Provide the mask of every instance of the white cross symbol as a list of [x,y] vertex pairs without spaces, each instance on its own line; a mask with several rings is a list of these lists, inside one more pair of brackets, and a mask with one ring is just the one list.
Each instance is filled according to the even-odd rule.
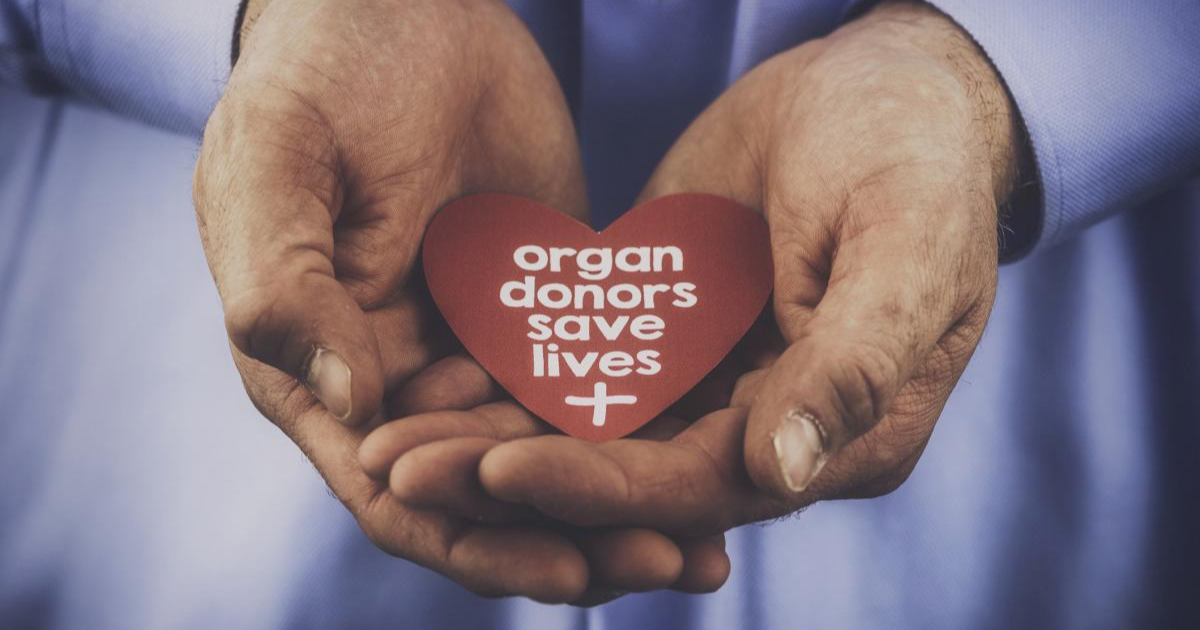
[[603,426],[606,420],[607,406],[611,404],[633,404],[637,402],[637,397],[632,395],[620,395],[608,396],[606,382],[597,382],[594,386],[594,395],[590,397],[570,396],[565,397],[565,404],[572,406],[594,406],[592,421],[595,426]]

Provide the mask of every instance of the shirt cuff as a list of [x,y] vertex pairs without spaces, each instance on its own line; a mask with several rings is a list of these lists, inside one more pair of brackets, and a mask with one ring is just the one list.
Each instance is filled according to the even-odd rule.
[[222,94],[231,69],[231,51],[240,0],[41,0],[36,7],[34,19],[46,62],[62,85],[81,99],[164,129],[199,137],[210,114]]

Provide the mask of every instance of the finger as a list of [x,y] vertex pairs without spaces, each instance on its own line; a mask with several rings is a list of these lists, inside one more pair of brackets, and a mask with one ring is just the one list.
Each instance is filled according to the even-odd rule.
[[502,523],[533,520],[538,514],[529,507],[500,501],[485,493],[478,476],[478,465],[487,451],[501,442],[481,437],[457,437],[431,442],[412,449],[399,458],[390,470],[389,489],[393,497],[410,508],[448,513],[481,522]]
[[682,553],[684,565],[679,578],[670,589],[688,593],[700,594],[715,592],[727,581],[731,571],[731,561],[725,549],[724,534],[711,537],[681,540],[677,543]]
[[[390,498],[385,490],[366,476],[353,457],[360,441],[356,431],[336,423],[313,422],[309,417],[289,426],[290,436],[301,448],[328,483],[332,491],[355,517],[372,542],[390,554],[405,558],[443,574],[479,594],[487,596],[523,596],[547,603],[565,603],[579,598],[589,582],[587,563],[577,545],[560,533],[541,527],[502,527],[473,524],[445,515],[408,510]],[[494,416],[501,418],[509,414],[497,409]]]
[[670,416],[660,416],[629,435],[626,439],[634,439],[656,441],[666,441],[671,439],[687,428],[689,423],[681,419]]
[[730,404],[731,407],[743,407],[747,408],[751,407],[757,398],[759,391],[769,372],[769,369],[759,369],[744,374],[740,377],[735,385]]
[[439,410],[465,410],[474,408],[499,398],[504,392],[483,368],[473,359],[464,355],[452,355],[434,363],[417,374],[402,387],[392,399],[389,407],[396,417],[404,417]]
[[407,452],[419,446],[436,441],[459,437],[486,437],[499,442],[540,435],[550,431],[550,427],[513,402],[507,401],[488,404],[470,411],[433,412],[387,423],[371,433],[363,440],[358,453],[358,461],[363,470],[373,478],[383,480],[387,479],[395,462]]
[[493,597],[519,595],[544,603],[565,603],[579,599],[587,588],[589,575],[587,561],[574,543],[559,535],[524,527],[471,526],[468,531],[454,542],[446,558],[446,563],[441,572],[478,594]]
[[[793,326],[793,343],[776,362],[762,384],[751,413],[745,447],[746,468],[758,487],[778,498],[797,496],[811,485],[829,461],[847,445],[876,426],[919,364],[972,305],[972,299],[959,291],[958,273],[975,254],[942,243],[957,243],[965,227],[948,220],[931,227],[923,212],[947,201],[903,188],[890,188],[880,195],[855,197],[850,203],[871,208],[872,219],[847,220],[839,232],[827,288],[812,314],[801,326]],[[787,243],[776,242],[777,273],[787,274],[801,257]],[[777,317],[791,308],[777,295]]]
[[643,592],[668,588],[680,579],[684,565],[684,558],[679,548],[672,540],[657,532],[647,529],[622,527],[618,528],[595,530],[583,530],[573,536],[588,562],[593,586],[598,585],[607,590],[619,592]]
[[366,311],[369,324],[374,331],[381,358],[386,392],[394,392],[414,376],[459,349],[458,343],[435,309],[429,297],[407,287],[389,301]]
[[579,599],[588,585],[588,564],[577,544],[560,533],[545,528],[517,526],[508,527],[473,524],[440,514],[407,510],[392,502],[385,500],[372,502],[367,509],[352,510],[372,542],[389,554],[409,560],[446,576],[478,595],[486,597],[523,596],[545,603],[566,603]]
[[327,481],[336,496],[343,502],[375,544],[389,553],[412,561],[443,574],[476,593],[486,596],[523,596],[547,603],[565,603],[579,598],[588,583],[587,562],[576,544],[561,534],[543,527],[502,527],[473,524],[445,515],[408,510],[377,489],[352,460],[357,440],[353,431],[336,423],[301,422],[294,437]]
[[[453,437],[445,435],[448,430],[459,430],[448,426],[444,414],[431,414],[431,418],[414,418],[405,422],[437,422],[435,430],[442,436],[435,439],[421,426],[410,434],[421,434],[427,441],[401,453],[392,466],[389,479],[389,490],[397,500],[412,508],[442,512],[485,522],[531,521],[537,513],[528,507],[497,500],[485,492],[479,480],[479,464],[490,449],[501,444],[501,440],[485,437]],[[664,441],[673,437],[686,428],[687,423],[675,418],[662,416],[630,436],[635,439]],[[504,429],[502,438],[517,439],[550,432],[549,427],[541,423],[524,424],[524,413],[509,415],[518,422]],[[478,425],[472,425],[477,431],[481,429]]]
[[[472,436],[455,437],[447,434],[453,430],[460,436],[470,431],[483,432],[509,439],[518,439],[547,433],[551,430],[544,423],[536,422],[523,409],[518,412],[504,412],[508,417],[507,424],[500,426],[488,419],[488,412],[494,419],[498,414],[493,411],[484,411],[481,420],[489,423],[486,428],[474,421],[455,427],[452,421],[447,423],[445,414],[432,414],[426,418],[412,418],[403,424],[421,423],[431,426],[418,426],[408,433],[425,442],[404,448],[398,441],[387,455],[382,454],[375,442],[366,448],[375,450],[367,456],[376,460],[399,453],[390,471],[389,488],[395,499],[412,508],[437,511],[485,522],[511,522],[532,520],[538,514],[529,507],[500,501],[485,493],[479,480],[478,471],[479,464],[490,449],[502,443],[498,438]],[[665,440],[676,435],[687,426],[682,420],[662,416],[632,435],[641,439]],[[373,471],[382,465],[371,461]]]
[[[338,158],[326,134],[289,133],[276,127],[257,133],[254,127],[238,128],[238,115],[213,115],[197,168],[194,188],[197,212],[205,247],[225,312],[226,325],[233,345],[248,357],[275,368],[305,384],[330,415],[351,426],[373,415],[380,406],[383,387],[378,349],[364,312],[335,277],[333,262],[333,224],[340,209],[342,190],[335,173],[328,166]],[[278,133],[270,138],[260,137],[261,133]],[[225,102],[222,109],[236,108]]]
[[547,516],[581,526],[637,524],[673,534],[710,535],[753,520],[767,509],[755,504],[751,484],[742,471],[741,453],[747,412],[743,409],[727,409],[705,416],[669,442],[628,439],[596,444],[558,435],[551,435],[507,442],[490,450],[479,464],[479,477],[488,494],[504,501],[532,506]]

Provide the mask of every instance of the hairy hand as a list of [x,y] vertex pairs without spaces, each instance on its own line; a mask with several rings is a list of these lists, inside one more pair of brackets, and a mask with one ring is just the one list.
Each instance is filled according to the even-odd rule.
[[[205,250],[224,308],[234,358],[253,403],[304,451],[374,542],[384,549],[444,573],[481,594],[523,594],[546,602],[597,598],[596,588],[614,590],[667,586],[679,579],[683,558],[674,543],[648,530],[609,530],[579,534],[539,524],[500,527],[406,508],[390,499],[385,486],[364,473],[356,453],[366,431],[381,420],[385,394],[396,391],[403,411],[474,408],[496,397],[497,388],[440,386],[472,380],[479,367],[459,358],[422,285],[417,255],[426,224],[442,204],[465,193],[486,190],[523,195],[582,217],[586,195],[575,137],[559,86],[536,45],[514,14],[495,1],[251,0],[242,34],[241,52],[226,93],[210,119],[195,176],[195,202]],[[489,407],[490,417],[510,417],[520,410]]]

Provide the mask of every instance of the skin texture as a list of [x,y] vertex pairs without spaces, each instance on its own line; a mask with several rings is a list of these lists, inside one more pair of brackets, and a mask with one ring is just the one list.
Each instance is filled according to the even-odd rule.
[[[693,123],[664,159],[641,196],[646,199],[685,190],[722,194],[763,212],[770,226],[776,271],[774,303],[744,343],[683,406],[696,422],[659,421],[660,438],[592,444],[558,434],[498,442],[479,458],[438,456],[430,445],[411,451],[396,448],[394,469],[458,467],[500,505],[520,506],[577,526],[639,525],[676,535],[708,536],[738,525],[788,515],[816,501],[880,496],[900,486],[914,469],[946,401],[982,335],[994,299],[998,256],[998,208],[1009,200],[1018,170],[1019,122],[1000,81],[981,52],[955,24],[932,8],[912,3],[884,4],[824,39],[807,43],[769,60],[736,83]],[[402,495],[408,504],[457,513],[473,503],[434,483]],[[382,427],[369,441],[400,443],[408,436],[404,425]]]
[[[323,0],[250,1],[241,35],[240,55],[226,93],[208,123],[193,185],[198,222],[207,257],[223,304],[233,357],[254,405],[302,449],[374,543],[385,551],[434,569],[482,595],[521,595],[548,602],[598,603],[625,591],[670,588],[713,590],[724,581],[729,566],[720,539],[675,541],[645,528],[606,527],[583,531],[510,506],[500,514],[472,510],[470,516],[416,510],[393,499],[387,484],[421,483],[420,473],[394,475],[362,438],[390,414],[444,419],[430,435],[442,439],[470,436],[470,447],[432,452],[453,462],[482,456],[491,443],[541,435],[545,427],[502,396],[473,361],[463,358],[423,288],[417,257],[425,226],[438,207],[460,195],[483,190],[521,194],[580,217],[586,213],[584,184],[575,135],[560,89],[539,50],[516,16],[495,1]],[[476,477],[457,465],[426,470],[429,480],[486,499]]]

